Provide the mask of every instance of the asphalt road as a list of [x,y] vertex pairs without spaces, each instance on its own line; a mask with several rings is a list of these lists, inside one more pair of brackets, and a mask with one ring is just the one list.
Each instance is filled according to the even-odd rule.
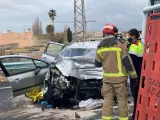
[[[9,83],[0,83],[0,120],[72,120],[70,119],[75,120],[75,119],[74,115],[76,111],[80,116],[84,118],[83,120],[96,120],[100,119],[101,115],[101,109],[93,110],[86,110],[88,111],[82,110],[77,110],[59,109],[54,109],[46,110],[43,112],[42,112],[39,104],[33,104],[30,99],[26,98],[24,95],[14,98],[13,97],[11,89]],[[117,106],[118,105],[114,106],[114,115],[117,116],[118,116],[117,110]],[[130,108],[130,114],[132,111],[132,104]],[[116,117],[115,117],[115,120],[118,118]]]
[[0,83],[0,113],[8,111],[14,109],[13,97],[9,83]]

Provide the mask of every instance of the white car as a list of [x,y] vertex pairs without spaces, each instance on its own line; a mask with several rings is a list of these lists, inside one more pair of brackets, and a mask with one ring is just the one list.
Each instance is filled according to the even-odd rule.
[[42,55],[41,59],[49,63],[54,62],[55,57],[60,53],[64,46],[64,44],[62,44],[54,42],[49,42],[45,50],[43,55]]

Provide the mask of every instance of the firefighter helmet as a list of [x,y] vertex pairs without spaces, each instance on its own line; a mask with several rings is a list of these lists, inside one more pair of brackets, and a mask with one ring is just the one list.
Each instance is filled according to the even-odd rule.
[[103,32],[103,36],[106,34],[112,34],[113,35],[118,32],[118,31],[117,27],[113,24],[106,24],[104,27]]

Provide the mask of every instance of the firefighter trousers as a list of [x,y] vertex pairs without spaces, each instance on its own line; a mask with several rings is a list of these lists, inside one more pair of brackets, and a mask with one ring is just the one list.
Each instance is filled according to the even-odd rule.
[[132,96],[134,100],[134,107],[132,119],[134,120],[135,116],[137,103],[138,95],[139,87],[139,83],[134,79],[130,79],[130,84]]
[[104,102],[102,110],[102,120],[112,120],[113,110],[114,100],[114,96],[118,97],[117,98],[118,104],[119,120],[128,120],[128,93],[127,82],[123,82],[125,83],[110,84],[112,83],[103,83],[102,89],[101,91],[102,95],[104,98]]

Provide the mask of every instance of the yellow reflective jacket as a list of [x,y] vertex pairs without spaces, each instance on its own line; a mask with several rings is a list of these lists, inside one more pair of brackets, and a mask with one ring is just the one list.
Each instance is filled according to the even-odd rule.
[[143,55],[143,45],[141,41],[139,39],[135,44],[131,44],[129,48],[129,54],[132,54],[137,56],[138,57],[142,57]]
[[[103,80],[104,82],[113,83],[120,83],[126,81],[128,77],[128,73],[132,76],[137,77],[133,64],[128,54],[127,47],[128,46],[117,41],[115,37],[111,36],[107,37],[103,41],[102,40],[98,46],[96,57],[96,60],[97,62],[102,64],[103,70]],[[126,65],[129,65],[127,68]]]

